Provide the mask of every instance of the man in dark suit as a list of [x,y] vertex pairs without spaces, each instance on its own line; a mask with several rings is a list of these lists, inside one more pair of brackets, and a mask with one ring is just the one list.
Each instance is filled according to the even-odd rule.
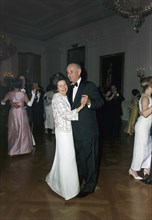
[[76,154],[76,158],[77,162],[80,185],[84,180],[84,186],[78,195],[78,197],[84,197],[93,192],[94,192],[96,186],[99,168],[99,134],[96,116],[96,110],[103,105],[103,101],[101,97],[97,88],[94,83],[88,81],[81,76],[82,70],[79,64],[72,63],[68,65],[67,70],[67,75],[72,84],[69,89],[68,98],[72,109],[76,108],[80,105],[80,101],[82,97],[86,100],[86,105],[84,109],[79,113],[79,121],[72,121],[73,134]]
[[152,161],[151,163],[150,174],[149,175],[146,179],[142,179],[141,181],[146,184],[152,184]]
[[[25,92],[27,95],[29,100],[31,99],[32,95],[32,88],[28,81],[26,76],[24,75],[19,75],[18,77],[22,82],[22,86],[21,91]],[[32,108],[25,104],[25,108],[27,112],[28,117],[30,126],[32,129],[33,119],[32,112]]]

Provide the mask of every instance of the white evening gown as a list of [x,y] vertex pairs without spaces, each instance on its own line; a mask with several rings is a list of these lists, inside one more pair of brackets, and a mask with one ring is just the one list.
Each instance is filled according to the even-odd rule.
[[[134,144],[133,157],[132,161],[131,168],[132,169],[136,171],[140,171],[142,167],[143,168],[150,168],[151,160],[152,143],[152,139],[151,138],[150,133],[152,122],[152,114],[146,118],[142,116],[139,116],[135,126],[135,135]],[[139,108],[141,112],[141,100],[144,95],[142,95],[139,101]],[[152,99],[151,97],[147,97],[149,98],[149,108],[152,104]]]
[[52,98],[54,93],[51,91],[49,91],[44,94],[44,98],[46,98],[46,101],[44,103],[45,115],[45,119],[44,126],[45,124],[45,129],[54,129],[54,120],[53,116],[52,103]]
[[53,112],[55,123],[56,148],[54,160],[51,171],[49,173],[46,177],[46,181],[53,191],[55,192],[67,200],[68,200],[74,197],[78,194],[80,190],[79,183],[75,153],[73,138],[71,122],[71,120],[78,120],[78,113],[76,113],[76,110],[71,111],[70,105],[66,96],[63,96],[57,93],[56,93],[53,98],[52,103]]

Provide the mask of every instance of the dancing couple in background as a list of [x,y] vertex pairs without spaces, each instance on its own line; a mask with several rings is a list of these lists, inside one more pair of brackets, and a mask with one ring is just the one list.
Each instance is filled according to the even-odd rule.
[[24,91],[21,91],[22,86],[22,82],[21,79],[16,79],[12,80],[12,90],[7,93],[1,102],[2,106],[3,105],[8,101],[10,102],[11,107],[9,111],[8,122],[8,155],[11,156],[30,153],[32,152],[34,143],[32,133],[30,127],[28,118],[27,113],[25,109],[25,102],[29,108],[30,107],[31,107],[34,101],[36,90],[32,90],[32,96],[30,100],[29,99],[27,95]]

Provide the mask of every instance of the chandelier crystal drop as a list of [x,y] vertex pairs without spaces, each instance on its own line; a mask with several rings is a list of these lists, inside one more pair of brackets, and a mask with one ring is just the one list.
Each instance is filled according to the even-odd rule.
[[145,21],[145,17],[152,13],[152,0],[103,0],[103,4],[108,8],[111,9],[123,17],[127,18],[129,22],[133,27],[134,30],[137,34],[139,31],[139,29],[144,22]]

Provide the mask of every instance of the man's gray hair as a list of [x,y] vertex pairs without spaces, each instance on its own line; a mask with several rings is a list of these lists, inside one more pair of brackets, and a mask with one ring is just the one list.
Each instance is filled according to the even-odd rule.
[[81,66],[77,63],[70,63],[69,65],[68,63],[68,67],[70,65],[74,65],[78,68],[76,69],[79,69],[81,70]]

